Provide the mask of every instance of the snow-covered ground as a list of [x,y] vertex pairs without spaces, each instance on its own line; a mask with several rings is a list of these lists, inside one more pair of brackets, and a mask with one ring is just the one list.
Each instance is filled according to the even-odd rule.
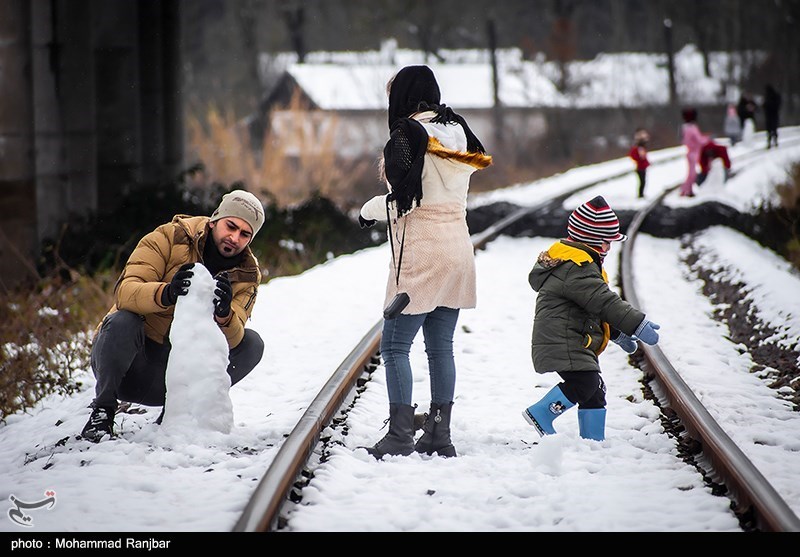
[[[579,438],[575,412],[558,418],[556,435],[540,440],[519,414],[558,381],[556,376],[534,374],[530,360],[530,336],[535,297],[526,280],[535,259],[555,238],[500,238],[478,253],[478,308],[462,312],[455,340],[458,375],[452,427],[459,458],[390,457],[379,463],[357,446],[374,444],[386,431],[380,429],[389,413],[383,371],[380,365],[351,415],[350,430],[304,491],[302,504],[290,509],[288,531],[569,531],[726,532],[740,529],[726,498],[712,495],[699,473],[678,456],[674,441],[664,433],[656,406],[642,396],[640,371],[630,366],[626,354],[613,345],[600,357],[608,392],[607,439],[600,443]],[[389,257],[387,245],[337,258],[295,277],[276,278],[261,287],[250,325],[267,343],[263,360],[245,380],[206,402],[207,414],[223,413],[232,402],[233,420],[230,434],[202,422],[171,434],[168,415],[163,426],[154,424],[161,408],[134,409],[116,416],[117,439],[94,444],[75,438],[88,418],[95,382],[89,369],[83,374],[84,388],[73,396],[50,396],[29,413],[10,416],[0,428],[0,500],[7,501],[7,516],[0,524],[7,537],[48,532],[230,532],[282,442],[326,381],[365,333],[380,319]],[[682,263],[679,239],[637,239],[635,275],[644,312],[661,326],[661,347],[714,415],[737,426],[727,433],[737,441],[757,440],[749,455],[800,514],[800,416],[751,369],[750,355],[726,339],[725,328],[711,318],[712,307]],[[796,350],[800,336],[800,279],[780,258],[737,232],[717,226],[697,236],[722,274],[748,284],[766,323],[773,325]],[[629,168],[629,174],[565,201],[569,209],[601,193],[614,209],[639,207],[683,179],[686,160],[651,167],[645,201],[636,199],[636,177],[627,158],[582,168],[548,179],[498,190],[470,200],[474,205],[500,200],[529,204],[583,181]],[[790,145],[788,131],[781,147],[741,171],[726,184],[712,176],[691,200],[668,194],[666,203],[679,207],[715,198],[744,211],[771,197],[774,184],[783,180],[789,164],[800,160],[800,147]],[[427,368],[420,335],[413,348],[414,400],[424,410],[429,400]],[[173,354],[175,361],[204,354],[211,363],[217,351],[189,326],[174,333],[194,343],[196,354]],[[616,284],[618,246],[605,262],[612,284]],[[215,365],[194,368],[197,385],[204,384]],[[756,144],[738,146],[730,151],[735,159]],[[670,153],[651,153],[653,162]]]

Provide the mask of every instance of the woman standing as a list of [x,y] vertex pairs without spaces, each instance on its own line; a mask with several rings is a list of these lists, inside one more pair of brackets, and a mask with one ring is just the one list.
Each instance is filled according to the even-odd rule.
[[[474,308],[476,304],[474,253],[466,220],[466,203],[471,173],[490,166],[491,159],[464,119],[441,101],[437,80],[429,67],[420,65],[402,68],[388,83],[390,138],[384,148],[381,168],[389,193],[371,198],[362,206],[359,219],[362,227],[374,225],[377,220],[387,221],[393,256],[386,291],[386,305],[391,306],[399,292],[408,295],[407,305],[394,312],[386,311],[380,348],[386,371],[389,405],[389,432],[367,452],[380,459],[385,455],[408,455],[415,451],[430,455],[457,456],[450,437],[450,423],[455,387],[456,370],[453,349],[453,337],[460,309]],[[413,379],[409,356],[411,345],[422,327],[430,375],[431,401],[422,436],[414,443],[414,406],[412,402]]]

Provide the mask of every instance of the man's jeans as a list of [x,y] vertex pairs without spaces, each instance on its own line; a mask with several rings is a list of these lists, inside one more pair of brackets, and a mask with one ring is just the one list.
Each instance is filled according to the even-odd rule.
[[[118,399],[148,406],[160,406],[164,404],[166,395],[166,370],[171,346],[167,343],[161,345],[145,336],[143,317],[123,309],[106,317],[92,346],[91,364],[96,380],[94,406],[110,407],[116,409]],[[264,348],[263,340],[256,332],[246,328],[244,338],[229,354],[229,365],[227,371],[231,378],[231,385],[235,384],[246,376],[261,360]]]
[[446,404],[453,401],[455,386],[456,373],[453,349],[453,337],[459,314],[459,309],[438,307],[430,313],[414,315],[400,315],[396,318],[384,321],[380,348],[386,371],[388,396],[390,403],[412,404],[412,390],[413,378],[409,356],[411,345],[421,326],[423,332],[430,376],[431,403]]

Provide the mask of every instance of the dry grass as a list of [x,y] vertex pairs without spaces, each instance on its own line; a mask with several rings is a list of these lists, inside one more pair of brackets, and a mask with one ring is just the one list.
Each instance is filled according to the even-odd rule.
[[109,276],[92,278],[63,266],[50,276],[40,278],[34,288],[0,292],[0,336],[4,340],[0,350],[0,420],[14,413],[27,411],[43,398],[53,393],[66,395],[73,394],[81,385],[75,380],[76,373],[89,368],[90,341],[95,327],[109,306],[114,277]]
[[[273,200],[280,208],[295,205],[314,195],[325,196],[346,212],[356,209],[367,199],[386,190],[378,175],[379,149],[356,159],[340,157],[342,138],[347,136],[345,123],[334,113],[307,108],[296,94],[287,107],[271,111],[266,117],[265,130],[260,151],[253,148],[248,125],[235,117],[231,110],[209,107],[204,115],[187,114],[187,151],[205,168],[204,172],[192,176],[189,186],[202,189],[215,182],[229,184],[240,182],[264,200]],[[549,156],[531,163],[531,150],[540,149],[536,144],[507,146],[496,153],[494,164],[487,172],[479,172],[473,175],[470,188],[475,193],[488,191],[511,184],[525,182],[562,172],[575,165],[574,161],[554,161]],[[509,156],[509,149],[515,149],[516,156]]]
[[351,200],[350,188],[352,183],[372,172],[367,161],[343,161],[337,155],[336,142],[339,123],[336,115],[303,108],[296,97],[287,108],[271,113],[260,153],[253,149],[247,125],[235,118],[231,111],[211,107],[203,117],[191,115],[187,118],[189,153],[202,162],[205,173],[193,176],[193,188],[213,183],[244,183],[249,190],[284,207],[300,203],[316,194],[330,199],[345,207]]
[[789,168],[786,182],[778,185],[776,189],[780,199],[780,203],[781,207],[791,210],[800,207],[800,163],[795,163]]
[[800,269],[800,163],[796,163],[789,167],[787,181],[775,187],[780,199],[780,206],[778,210],[780,217],[784,222],[788,235],[784,248],[784,255],[792,264],[795,268]]

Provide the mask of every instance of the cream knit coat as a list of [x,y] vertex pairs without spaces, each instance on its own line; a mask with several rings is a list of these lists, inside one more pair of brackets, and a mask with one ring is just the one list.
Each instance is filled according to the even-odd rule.
[[[420,205],[402,217],[397,218],[394,203],[390,203],[391,232],[396,259],[400,254],[401,242],[405,230],[402,260],[398,286],[396,282],[395,262],[390,259],[385,304],[389,303],[398,292],[407,292],[411,301],[402,314],[417,314],[428,313],[440,306],[457,309],[475,308],[476,304],[476,286],[474,252],[466,220],[466,205],[470,177],[472,173],[491,164],[491,156],[467,152],[464,130],[459,124],[430,123],[435,112],[424,112],[411,116],[422,124],[429,136],[422,172],[422,198]],[[387,221],[386,194],[372,198],[363,205],[360,212],[363,219]]]

